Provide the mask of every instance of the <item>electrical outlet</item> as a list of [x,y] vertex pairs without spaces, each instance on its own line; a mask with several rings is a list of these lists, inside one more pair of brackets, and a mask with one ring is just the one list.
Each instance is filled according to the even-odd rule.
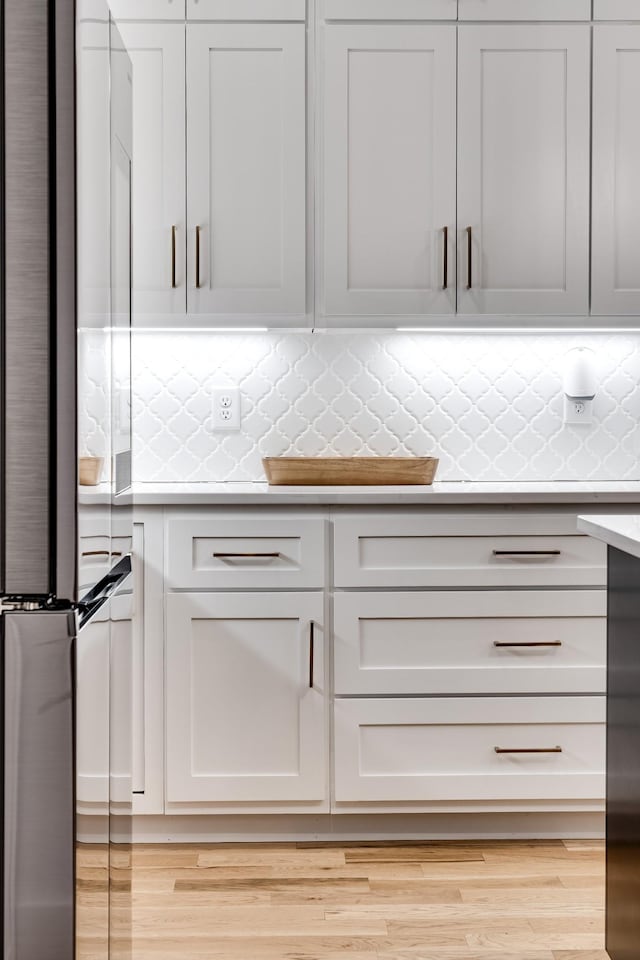
[[583,424],[587,425],[593,423],[593,400],[571,399],[565,395],[564,404],[564,423],[574,425]]
[[239,431],[241,424],[240,393],[239,388],[214,388],[213,392],[212,413],[212,426],[214,431]]

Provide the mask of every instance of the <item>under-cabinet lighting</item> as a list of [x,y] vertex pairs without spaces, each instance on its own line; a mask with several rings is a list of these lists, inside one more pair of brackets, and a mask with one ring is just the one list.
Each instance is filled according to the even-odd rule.
[[[101,332],[110,333],[129,332],[134,334],[145,333],[204,333],[208,334],[217,333],[268,333],[269,327],[216,327],[212,328],[202,327],[148,327],[150,326],[139,327],[135,326],[127,327],[120,326],[112,327],[107,326],[100,328]],[[87,327],[78,329],[90,330],[97,328]]]
[[524,335],[549,334],[581,336],[588,336],[592,334],[633,333],[640,332],[640,326],[611,327],[485,327],[476,326],[470,327],[395,327],[396,332],[411,333],[440,334],[444,333],[451,334],[466,335],[475,333],[484,334],[512,334]]

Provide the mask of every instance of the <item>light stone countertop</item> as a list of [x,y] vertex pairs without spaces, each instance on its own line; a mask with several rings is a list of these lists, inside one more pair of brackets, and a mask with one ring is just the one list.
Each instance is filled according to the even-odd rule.
[[629,514],[627,515],[593,515],[578,518],[578,528],[580,532],[586,533],[595,538],[604,542],[608,545],[640,558],[640,514]]
[[[301,506],[310,505],[385,506],[474,504],[491,505],[516,504],[560,504],[591,503],[640,504],[640,482],[593,482],[559,481],[543,483],[537,482],[436,482],[430,486],[294,486],[271,487],[266,483],[197,482],[177,483],[136,483],[126,497],[136,505],[181,506],[212,505]],[[103,484],[96,487],[80,487],[79,504],[89,505],[109,502],[109,485]]]

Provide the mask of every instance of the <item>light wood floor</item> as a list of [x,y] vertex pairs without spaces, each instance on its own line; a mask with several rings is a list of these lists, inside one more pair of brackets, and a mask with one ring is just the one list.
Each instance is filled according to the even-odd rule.
[[604,960],[604,848],[599,842],[546,842],[438,843],[332,846],[324,844],[216,845],[142,845],[133,848],[134,960],[425,960]]

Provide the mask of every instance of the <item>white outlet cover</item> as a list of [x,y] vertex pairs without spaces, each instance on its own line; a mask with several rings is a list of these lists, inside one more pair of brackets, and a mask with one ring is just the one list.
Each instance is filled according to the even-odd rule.
[[564,397],[564,412],[563,423],[573,425],[587,425],[592,424],[594,420],[593,411],[593,400],[573,400],[566,396]]
[[241,426],[241,401],[239,388],[213,388],[212,405],[212,429],[215,431],[238,432]]

